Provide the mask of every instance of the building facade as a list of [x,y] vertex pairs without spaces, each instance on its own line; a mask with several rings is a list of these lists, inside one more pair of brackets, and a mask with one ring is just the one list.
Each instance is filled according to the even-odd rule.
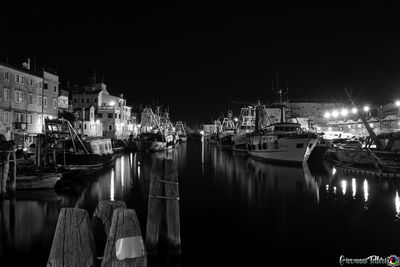
[[123,95],[116,96],[110,95],[104,83],[98,83],[91,87],[86,87],[80,91],[74,91],[72,94],[72,104],[74,108],[83,108],[89,105],[93,105],[95,108],[96,119],[102,124],[103,132],[103,136],[106,137],[120,139],[128,139],[131,134],[133,134],[134,127],[131,115],[131,107],[126,104],[126,99],[124,99]]

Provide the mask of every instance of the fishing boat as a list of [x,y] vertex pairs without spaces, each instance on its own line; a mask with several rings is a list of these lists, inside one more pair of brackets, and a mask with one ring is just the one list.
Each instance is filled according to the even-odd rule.
[[260,160],[286,162],[296,164],[302,164],[306,163],[318,140],[316,133],[305,132],[301,130],[301,125],[298,123],[277,123],[268,126],[264,129],[258,131],[250,136],[247,149],[249,154],[253,157]]
[[[356,146],[352,145],[348,146],[335,146],[334,149],[338,162],[335,163],[348,166],[351,165],[355,167],[363,169],[366,168],[374,168],[380,172],[397,173],[400,171],[400,133],[398,132],[380,134],[378,135],[373,131],[363,113],[359,113],[360,118],[368,132],[370,134],[366,139],[364,147],[358,144]],[[346,89],[346,91],[353,106],[356,107],[350,96],[349,92]]]
[[180,143],[186,143],[187,141],[187,136],[186,131],[184,125],[182,121],[177,121],[175,127],[175,131],[178,136],[178,139]]
[[237,127],[233,135],[233,149],[234,151],[238,151],[247,152],[247,145],[249,141],[250,134],[254,131],[255,111],[255,109],[250,106],[242,108],[240,113],[238,126]]
[[58,168],[62,168],[70,170],[96,170],[101,169],[114,162],[114,156],[110,139],[94,139],[86,141],[83,141],[76,132],[70,123],[70,122],[64,119],[45,119],[45,138],[40,137],[38,138],[39,144],[35,146],[37,152],[35,158],[38,166],[42,166],[41,162],[43,158],[50,157],[51,164],[56,166]]
[[233,135],[236,129],[236,125],[235,124],[232,120],[232,113],[228,111],[228,117],[223,118],[223,120],[221,124],[221,130],[218,135],[218,145],[222,147],[232,148],[230,147],[232,147],[234,143],[233,139]]
[[169,116],[167,112],[162,116],[160,115],[159,108],[158,109],[157,115],[154,114],[151,108],[145,108],[142,113],[141,120],[141,126],[140,133],[135,141],[136,147],[140,150],[147,150],[156,152],[168,150],[174,148],[178,143],[177,135],[176,134],[169,119]]
[[57,173],[41,173],[39,174],[18,174],[16,177],[16,189],[19,190],[25,190],[46,189],[50,189],[54,188],[56,184],[61,178],[61,174]]

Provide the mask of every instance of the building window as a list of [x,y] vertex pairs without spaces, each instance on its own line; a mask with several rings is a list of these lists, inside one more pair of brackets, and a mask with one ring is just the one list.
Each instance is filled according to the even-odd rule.
[[42,125],[43,121],[42,123],[42,115],[38,115],[38,124],[41,125]]
[[109,125],[108,129],[109,127],[109,131],[112,131],[113,129],[113,125]]
[[43,97],[43,103],[44,107],[47,107],[47,97]]
[[38,105],[41,106],[42,104],[42,96],[38,96]]
[[27,117],[28,122],[27,120],[28,124],[30,124],[31,126],[32,122],[32,114],[28,114]]
[[8,124],[9,122],[9,113],[10,112],[6,111],[4,113],[4,123]]
[[89,98],[87,98],[86,101],[86,103],[89,103]]
[[6,89],[4,89],[4,93],[3,97],[5,101],[9,101],[10,96],[9,93],[9,89],[4,88]]
[[15,90],[15,102],[18,103],[23,103],[23,92],[21,91]]
[[103,114],[102,113],[98,113],[97,116],[99,118],[103,118]]
[[77,102],[77,99],[75,97],[73,100],[74,104],[78,103]]
[[118,114],[117,115],[115,112],[114,117],[117,118]]
[[47,89],[46,90],[48,89],[48,84],[47,83],[43,83],[43,89]]
[[84,129],[86,130],[87,129],[87,125],[85,123],[84,125]]
[[55,97],[53,100],[53,108],[56,109],[57,109],[57,100]]
[[21,84],[23,84],[23,76],[18,74],[16,74],[15,78],[15,82]]
[[53,90],[54,88],[54,92],[57,92],[57,86],[55,84]]
[[97,103],[97,98],[94,98],[94,99],[93,103]]
[[5,80],[7,80],[8,82],[9,78],[9,72],[5,72],[4,75]]
[[108,118],[113,118],[113,114],[112,113],[108,113]]
[[28,104],[33,104],[33,94],[28,94]]
[[41,82],[39,82],[39,89],[42,89],[43,85],[43,83]]
[[81,102],[83,105],[84,101],[84,98],[81,98]]
[[30,85],[32,88],[33,84],[33,79],[30,79]]

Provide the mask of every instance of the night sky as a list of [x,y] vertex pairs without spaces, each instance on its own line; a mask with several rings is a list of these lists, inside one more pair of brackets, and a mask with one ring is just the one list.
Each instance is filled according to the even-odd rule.
[[4,62],[8,59],[9,63],[21,63],[29,57],[35,59],[37,67],[43,66],[58,70],[63,88],[67,83],[83,85],[88,84],[95,69],[98,81],[104,80],[111,94],[124,93],[130,103],[157,103],[170,106],[172,120],[183,120],[189,123],[208,123],[230,107],[238,111],[242,104],[271,99],[271,86],[275,73],[279,71],[280,83],[284,88],[288,82],[290,98],[321,98],[333,101],[344,99],[344,87],[351,89],[357,98],[384,104],[400,97],[400,20],[398,7],[367,0],[363,4],[334,6],[334,2],[328,2],[329,6],[301,5],[288,1],[273,5],[267,1],[262,5],[238,4],[207,4],[201,1],[161,5],[157,2],[143,1],[148,3],[128,6],[108,2],[91,7],[78,5],[60,7],[33,4],[16,7],[2,6],[1,15],[0,60]]

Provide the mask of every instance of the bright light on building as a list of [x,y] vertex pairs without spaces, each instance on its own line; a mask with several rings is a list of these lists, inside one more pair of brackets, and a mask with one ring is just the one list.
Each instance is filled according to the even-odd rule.
[[374,126],[374,124],[373,123],[369,123],[369,125],[372,129]]
[[235,122],[238,122],[238,118],[236,116],[234,119]]
[[368,107],[370,106],[364,106],[363,108],[364,112],[368,112],[370,108]]
[[339,112],[337,110],[334,110],[334,112],[333,110],[331,114],[333,115],[331,116],[335,118],[339,116]]
[[395,105],[398,107],[400,107],[400,100],[396,100],[398,101],[395,101]]
[[115,106],[115,102],[113,101],[111,101],[110,104],[110,106]]
[[358,109],[354,107],[354,109],[353,107],[351,111],[354,115],[355,114],[358,112]]
[[348,115],[348,110],[346,109],[342,109],[340,113],[341,115],[345,117],[346,116]]
[[96,121],[96,124],[100,124],[100,120],[98,118]]
[[327,120],[328,119],[331,117],[331,113],[329,112],[325,112],[324,116]]

